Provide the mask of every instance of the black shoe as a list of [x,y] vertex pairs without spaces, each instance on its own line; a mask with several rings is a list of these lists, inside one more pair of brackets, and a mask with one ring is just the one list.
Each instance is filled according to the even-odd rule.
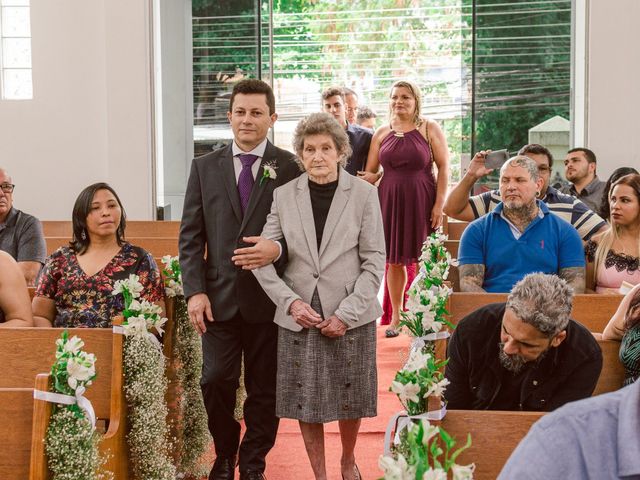
[[218,455],[215,461],[212,469],[209,475],[208,480],[234,480],[234,476],[236,463],[236,456],[226,457],[228,456]]
[[241,472],[240,475],[240,480],[266,480],[265,476],[262,472],[258,471],[248,470],[249,471]]

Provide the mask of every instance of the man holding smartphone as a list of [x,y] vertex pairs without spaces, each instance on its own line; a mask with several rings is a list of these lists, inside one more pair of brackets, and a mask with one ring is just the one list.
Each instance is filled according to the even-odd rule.
[[[572,196],[562,193],[549,185],[552,171],[553,157],[549,150],[540,144],[529,144],[524,146],[519,150],[518,155],[525,155],[535,161],[538,166],[538,171],[543,182],[538,198],[547,205],[550,212],[568,222],[575,227],[583,241],[590,239],[593,235],[606,227],[606,222],[579,200]],[[443,208],[445,214],[452,218],[462,221],[472,221],[494,210],[501,201],[500,191],[498,189],[472,196],[470,194],[477,180],[491,173],[494,169],[486,167],[485,160],[490,150],[477,152],[472,160],[466,173],[457,186],[450,191]]]

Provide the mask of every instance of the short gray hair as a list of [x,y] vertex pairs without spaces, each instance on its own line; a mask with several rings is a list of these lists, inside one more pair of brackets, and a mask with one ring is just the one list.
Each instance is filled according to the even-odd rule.
[[531,325],[546,336],[551,338],[566,328],[569,322],[574,292],[567,282],[555,275],[536,273],[527,275],[514,286],[507,300],[506,307],[512,310],[518,319]]
[[534,182],[538,180],[539,176],[539,172],[538,167],[535,161],[529,157],[525,155],[517,155],[512,157],[504,163],[500,170],[500,177],[508,166],[513,166],[522,167],[526,169],[530,174],[531,178]]
[[300,120],[295,129],[292,143],[298,159],[302,159],[302,155],[304,147],[304,141],[307,136],[316,135],[327,135],[331,137],[340,156],[339,165],[344,168],[346,166],[347,160],[351,155],[352,151],[349,140],[345,130],[336,120],[332,115],[322,112],[318,113],[314,113]]

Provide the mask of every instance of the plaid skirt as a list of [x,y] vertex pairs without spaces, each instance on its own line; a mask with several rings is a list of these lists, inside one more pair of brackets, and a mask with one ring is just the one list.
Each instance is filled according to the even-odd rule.
[[[336,338],[329,338],[323,335],[315,328],[304,329],[297,333],[279,326],[278,343],[278,360],[276,406],[277,417],[295,419],[310,423],[324,423],[333,421],[377,416],[376,331],[374,321],[362,326],[348,330],[344,336]],[[322,315],[320,303],[316,291],[313,296],[311,306]]]

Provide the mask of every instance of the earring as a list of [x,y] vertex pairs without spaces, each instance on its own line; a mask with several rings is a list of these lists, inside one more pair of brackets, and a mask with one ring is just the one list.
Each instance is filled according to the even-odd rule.
[[82,240],[86,240],[86,234],[84,230],[81,233],[81,238]]

